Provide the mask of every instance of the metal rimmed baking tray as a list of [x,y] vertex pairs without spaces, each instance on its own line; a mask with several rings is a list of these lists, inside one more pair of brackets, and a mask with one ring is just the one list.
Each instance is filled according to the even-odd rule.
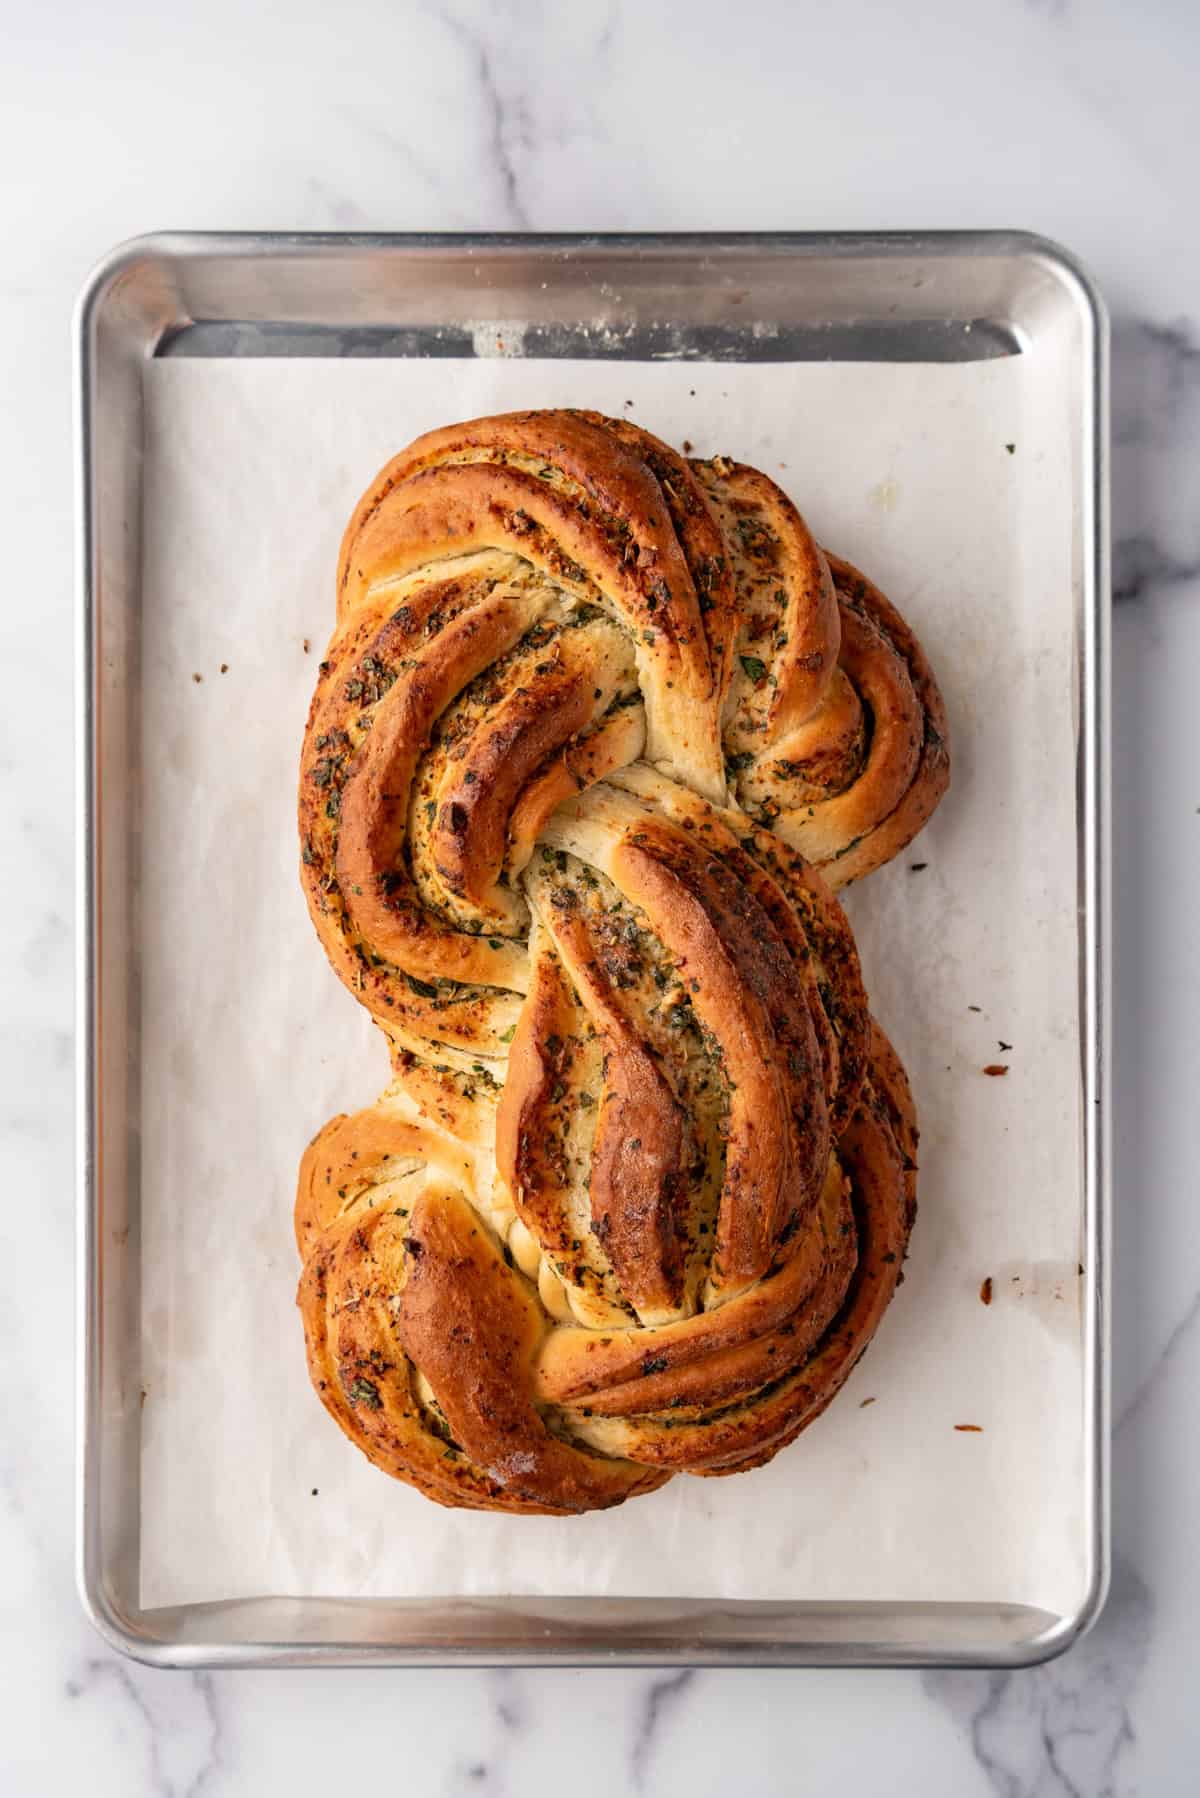
[[[125,1652],[165,1665],[350,1663],[1023,1664],[1065,1648],[1100,1609],[1107,1579],[1108,852],[1106,326],[1102,303],[1067,255],[1038,239],[1007,233],[888,236],[342,237],[159,235],[119,249],[93,276],[79,306],[80,588],[80,1580],[85,1606],[101,1631]],[[1070,368],[1070,473],[1076,772],[1080,1099],[1083,1122],[1082,1269],[1083,1598],[1067,1614],[1018,1603],[854,1603],[619,1599],[354,1599],[287,1595],[143,1609],[140,1599],[141,1166],[137,1093],[140,1047],[139,773],[144,755],[137,677],[141,617],[145,366],[158,357],[458,357],[495,354],[509,321],[520,321],[525,359],[938,363],[1036,355],[1051,337]]]

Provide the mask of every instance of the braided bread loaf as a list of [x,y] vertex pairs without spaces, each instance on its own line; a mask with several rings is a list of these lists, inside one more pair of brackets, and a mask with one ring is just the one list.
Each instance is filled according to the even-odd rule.
[[869,872],[906,844],[936,804],[949,776],[941,699],[919,646],[892,607],[854,568],[822,553],[788,499],[761,473],[721,458],[691,463],[630,423],[577,412],[527,412],[431,432],[388,465],[359,504],[342,542],[336,624],[311,709],[299,786],[303,876],[313,921],[336,970],[388,1036],[395,1080],[375,1105],[320,1132],[302,1161],[296,1223],[310,1372],[329,1411],[377,1464],[444,1503],[523,1512],[572,1512],[615,1504],[679,1472],[729,1473],[766,1461],[828,1403],[870,1338],[897,1282],[915,1207],[915,1120],[903,1068],[868,1012],[852,935],[830,887]]

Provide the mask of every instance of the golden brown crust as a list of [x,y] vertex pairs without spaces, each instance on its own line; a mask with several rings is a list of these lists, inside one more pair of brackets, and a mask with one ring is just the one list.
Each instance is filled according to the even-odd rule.
[[313,1381],[330,1414],[374,1462],[444,1504],[528,1512],[568,1513],[611,1505],[662,1480],[618,1458],[596,1456],[551,1434],[533,1398],[532,1366],[546,1326],[540,1303],[469,1199],[474,1179],[469,1160],[427,1128],[398,1122],[379,1105],[353,1118],[337,1118],[312,1143],[302,1162],[296,1229],[305,1261],[299,1293]]
[[852,565],[820,549],[794,506],[774,483],[758,471],[718,456],[694,466],[723,525],[737,593],[738,637],[722,714],[726,764],[739,800],[752,815],[781,834],[840,887],[880,866],[904,848],[932,813],[950,779],[945,711],[932,671],[912,632],[884,595]]
[[944,707],[920,647],[890,604],[855,568],[821,552],[790,500],[763,474],[722,458],[692,465],[636,425],[557,411],[483,419],[429,434],[388,465],[362,500],[345,534],[339,570],[339,619],[313,703],[302,762],[300,820],[309,911],[336,970],[382,1025],[441,1042],[465,1056],[501,1055],[527,975],[524,905],[511,888],[540,826],[569,785],[586,785],[640,754],[712,801],[724,798],[721,751],[742,805],[843,885],[899,852],[932,811],[948,780]]
[[536,1286],[479,1211],[470,1159],[430,1130],[389,1119],[378,1107],[329,1125],[304,1156],[296,1230],[306,1259],[300,1292],[313,1378],[329,1411],[374,1461],[444,1503],[490,1508],[568,1512],[619,1502],[675,1471],[716,1474],[758,1466],[821,1414],[871,1341],[899,1279],[915,1212],[915,1117],[900,1063],[876,1025],[868,1078],[853,1120],[830,1161],[811,1227],[783,1246],[766,1276],[717,1308],[656,1326],[607,1330],[549,1323]]
[[730,1100],[725,1149],[725,1172],[710,1281],[717,1294],[733,1293],[764,1274],[781,1234],[794,1227],[814,1200],[828,1160],[829,1134],[823,1079],[806,997],[794,966],[767,914],[721,860],[699,853],[688,840],[649,820],[615,852],[614,879],[632,899],[654,909],[665,945],[675,954],[692,990],[691,1005],[706,1032],[718,1043]]
[[948,738],[944,704],[928,663],[913,634],[884,595],[853,566],[826,552],[840,611],[840,660],[823,705],[788,733],[764,737],[764,747],[746,760],[738,779],[738,795],[752,812],[819,868],[832,886],[839,888],[873,871],[904,849],[931,815],[949,783]]
[[651,1490],[676,1471],[719,1475],[761,1463],[821,1412],[871,1338],[895,1285],[915,1207],[915,1121],[901,1064],[870,1019],[849,923],[830,890],[896,854],[936,804],[947,778],[944,709],[919,645],[885,598],[849,565],[823,553],[793,505],[764,474],[721,458],[691,463],[632,422],[561,410],[478,419],[421,437],[379,474],[348,524],[339,561],[337,622],[310,711],[299,784],[302,871],[310,912],[333,967],[387,1034],[396,1078],[374,1106],[327,1124],[303,1157],[296,1205],[301,1307],[312,1379],[332,1417],[379,1467],[445,1505],[569,1515]]
[[[839,640],[838,606],[828,564],[799,512],[778,486],[760,471],[722,457],[693,465],[723,526],[726,559],[734,574],[734,600],[738,654],[766,659],[770,676],[745,688],[746,670],[736,692],[726,695],[727,741],[760,749],[759,737],[773,741],[810,717],[823,703],[838,658]],[[737,673],[730,659],[729,676]]]
[[828,557],[843,607],[854,604],[884,633],[904,662],[922,713],[922,736],[918,763],[909,787],[890,814],[869,836],[841,851],[829,873],[837,875],[832,884],[842,886],[869,873],[906,848],[928,820],[950,784],[949,734],[944,702],[927,657],[907,623],[891,603],[861,572],[839,557]]

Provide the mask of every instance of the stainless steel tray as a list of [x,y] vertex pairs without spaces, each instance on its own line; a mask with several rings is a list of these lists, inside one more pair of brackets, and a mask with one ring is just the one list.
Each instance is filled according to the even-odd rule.
[[[117,249],[91,277],[78,308],[79,582],[79,1580],[84,1606],[100,1631],[122,1651],[160,1665],[357,1663],[1026,1664],[1063,1650],[1102,1607],[1108,1568],[1108,867],[1107,324],[1103,305],[1086,277],[1058,247],[1016,232],[886,235],[572,236],[335,236],[162,234]],[[1084,1262],[1086,1599],[1066,1617],[1024,1605],[731,1603],[635,1600],[327,1600],[300,1595],[148,1610],[139,1606],[140,1296],[138,895],[133,877],[138,827],[142,367],[150,357],[461,356],[490,351],[474,320],[522,320],[525,357],[952,361],[1029,353],[1045,332],[1067,333],[1074,367],[1073,534],[1080,713],[1077,740],[1080,1062],[1085,1104]]]

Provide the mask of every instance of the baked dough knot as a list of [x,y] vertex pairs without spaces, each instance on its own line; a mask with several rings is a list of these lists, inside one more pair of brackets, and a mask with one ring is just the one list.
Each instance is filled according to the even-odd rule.
[[851,930],[831,887],[868,872],[908,843],[944,791],[948,769],[942,701],[912,632],[865,576],[819,549],[791,502],[764,475],[723,458],[690,462],[629,422],[558,410],[483,419],[423,436],[384,469],[355,510],[341,546],[337,621],[308,719],[299,789],[303,873],[311,915],[333,966],[388,1037],[395,1079],[372,1108],[328,1124],[304,1155],[296,1216],[310,1372],[327,1408],[376,1464],[446,1504],[523,1512],[574,1512],[611,1505],[682,1472],[724,1474],[766,1461],[826,1406],[868,1343],[897,1283],[915,1208],[916,1124],[903,1068],[868,1011]]

